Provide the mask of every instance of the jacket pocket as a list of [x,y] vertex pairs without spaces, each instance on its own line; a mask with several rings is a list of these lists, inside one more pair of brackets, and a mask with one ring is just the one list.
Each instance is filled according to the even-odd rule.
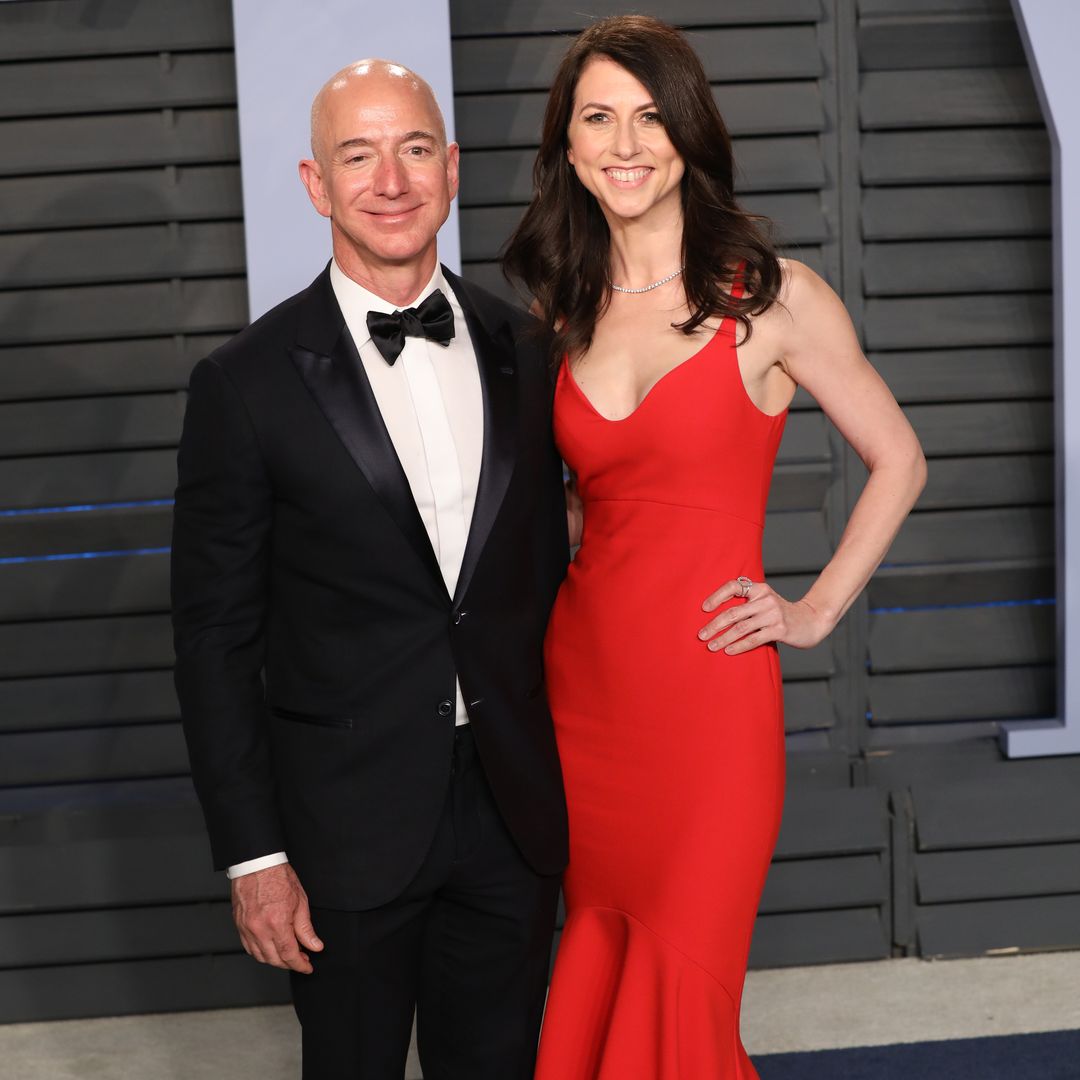
[[351,717],[329,716],[303,713],[278,707],[271,707],[271,713],[281,719],[293,722],[316,726],[343,729],[353,729],[354,721]]

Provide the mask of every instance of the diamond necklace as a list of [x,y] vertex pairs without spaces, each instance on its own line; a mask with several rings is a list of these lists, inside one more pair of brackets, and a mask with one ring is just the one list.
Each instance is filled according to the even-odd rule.
[[685,266],[680,266],[676,271],[651,284],[637,288],[629,288],[608,281],[611,288],[622,293],[631,294],[638,294],[648,292],[673,280],[683,272]]

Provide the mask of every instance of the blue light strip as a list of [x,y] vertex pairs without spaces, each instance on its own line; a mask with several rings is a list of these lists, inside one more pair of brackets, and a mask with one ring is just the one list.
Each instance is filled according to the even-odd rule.
[[906,607],[877,608],[869,609],[869,613],[874,615],[926,611],[951,610],[964,610],[980,608],[1014,607],[1029,606],[1054,606],[1056,602],[1055,598],[1035,598],[1037,599],[981,602],[962,604],[925,605]]
[[166,554],[172,551],[170,547],[84,552],[54,554],[35,556],[24,556],[4,557],[0,558],[0,566],[42,562],[49,562],[137,556]]
[[0,510],[0,518],[27,516],[61,513],[75,513],[105,510],[134,509],[152,507],[167,507],[173,505],[174,499],[157,499],[152,500],[117,502],[111,502],[96,504],[82,504],[62,506],[21,509],[12,509]]

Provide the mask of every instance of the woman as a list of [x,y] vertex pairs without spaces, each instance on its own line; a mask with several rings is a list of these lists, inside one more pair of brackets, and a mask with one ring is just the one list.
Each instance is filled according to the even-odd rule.
[[[546,679],[563,765],[570,816],[571,859],[565,880],[567,913],[541,1041],[537,1080],[744,1080],[757,1076],[739,1040],[738,1015],[753,921],[780,821],[784,766],[782,692],[776,642],[807,649],[826,637],[869,580],[923,486],[926,468],[915,435],[887,389],[864,358],[842,303],[820,278],[799,262],[781,260],[734,198],[730,142],[699,61],[680,33],[651,18],[627,16],[597,22],[574,42],[554,79],[535,171],[536,195],[507,249],[506,268],[534,293],[561,355],[554,411],[557,442],[577,481],[583,505],[582,544],[554,608],[546,643]],[[810,390],[871,471],[836,553],[803,598],[788,602],[762,580],[761,539],[769,481],[788,406],[798,384]]]

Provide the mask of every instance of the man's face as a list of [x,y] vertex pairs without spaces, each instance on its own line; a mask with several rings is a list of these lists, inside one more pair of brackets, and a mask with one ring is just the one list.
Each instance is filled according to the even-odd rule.
[[458,189],[458,145],[445,145],[442,125],[429,96],[407,77],[373,75],[355,79],[327,93],[319,121],[317,161],[301,162],[301,174],[317,212],[331,219],[336,253],[343,241],[363,266],[370,268],[419,262],[434,251],[436,233],[448,216],[450,204]]

